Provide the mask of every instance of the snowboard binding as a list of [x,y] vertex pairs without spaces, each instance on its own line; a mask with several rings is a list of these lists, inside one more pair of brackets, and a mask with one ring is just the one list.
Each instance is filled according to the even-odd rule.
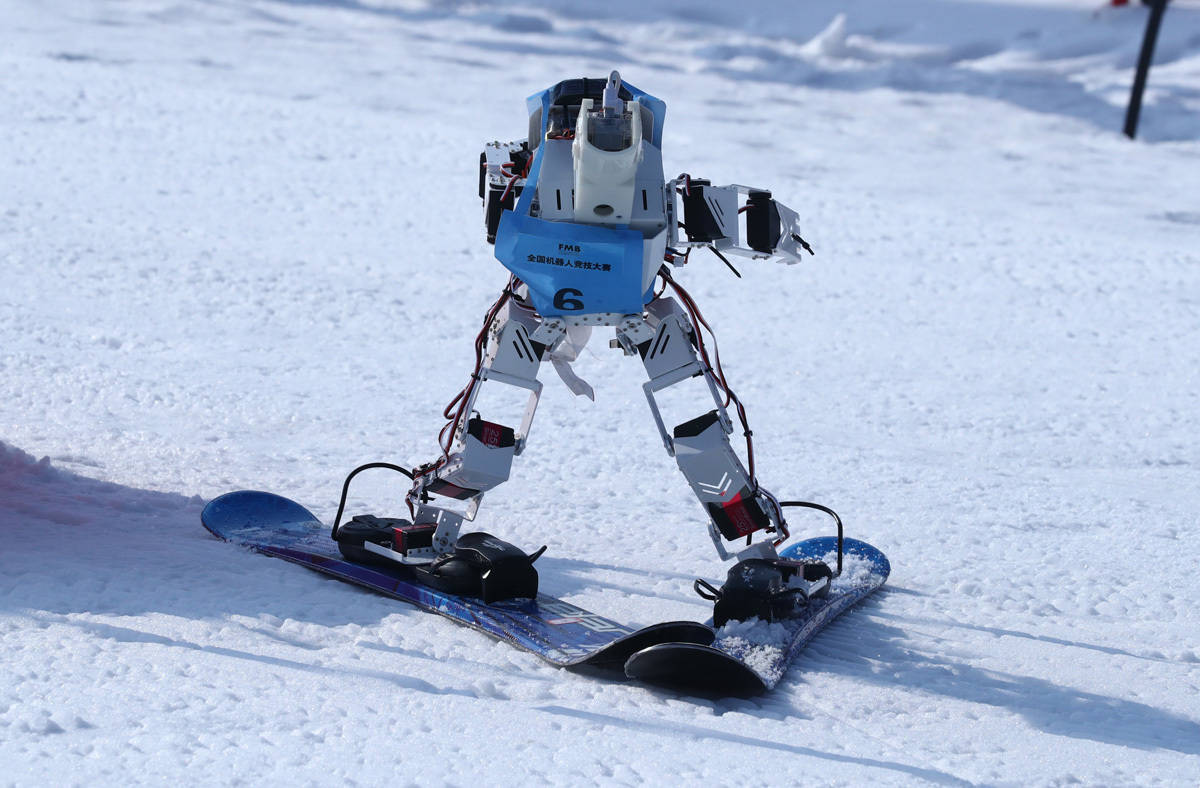
[[[453,552],[438,557],[430,563],[409,565],[417,582],[453,595],[481,598],[486,603],[509,599],[537,597],[538,575],[532,564],[548,548],[544,546],[530,555],[511,544],[484,532],[474,532],[459,536]],[[358,515],[338,528],[335,537],[340,552],[347,560],[368,565],[397,565],[395,555],[408,556],[411,551],[430,548],[436,526],[413,524],[405,519]]]
[[717,628],[732,620],[741,621],[756,618],[769,622],[795,617],[808,605],[809,601],[827,595],[834,575],[827,563],[812,561],[799,561],[775,558],[748,558],[730,567],[725,584],[719,589],[699,578],[695,581],[694,588],[701,597],[714,602],[713,626]]
[[340,525],[333,535],[341,553],[348,560],[366,564],[383,565],[397,561],[392,553],[398,553],[403,557],[408,557],[411,553],[431,547],[434,527],[430,525],[413,525],[408,519],[378,517],[373,515],[357,515],[348,522]]
[[714,603],[713,626],[718,628],[730,621],[743,621],[756,618],[769,622],[795,617],[803,612],[811,600],[827,596],[835,578],[841,575],[843,566],[844,530],[840,516],[833,510],[821,504],[803,501],[781,501],[778,506],[807,508],[823,512],[833,519],[837,527],[836,548],[836,568],[831,569],[826,562],[813,559],[800,561],[769,556],[747,557],[732,566],[723,585],[719,589],[701,578],[692,585],[699,596]]
[[529,555],[513,545],[484,532],[472,532],[459,537],[454,552],[440,557],[428,565],[418,565],[414,567],[416,578],[423,584],[444,592],[462,596],[478,597],[487,603],[508,599],[536,598],[538,590],[538,574],[533,564],[547,548],[543,546]]
[[360,472],[375,468],[393,470],[411,478],[412,471],[390,463],[376,462],[356,467],[345,479],[337,512],[330,535],[343,557],[352,562],[375,566],[405,566],[417,582],[443,592],[461,596],[480,598],[486,603],[509,599],[536,598],[538,591],[538,575],[532,564],[547,548],[543,546],[531,555],[511,544],[484,532],[467,533],[458,537],[452,549],[438,556],[435,546],[436,524],[414,523],[407,519],[359,515],[342,524],[351,480]]

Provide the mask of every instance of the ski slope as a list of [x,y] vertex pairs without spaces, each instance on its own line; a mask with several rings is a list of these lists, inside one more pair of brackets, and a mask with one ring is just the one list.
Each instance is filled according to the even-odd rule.
[[[1118,135],[1146,11],[1081,0],[812,0],[803,3],[483,1],[363,0],[2,0],[0,113],[0,785],[448,784],[1195,785],[1200,779],[1200,543],[1200,3],[1178,0],[1168,9],[1136,143]],[[800,267],[744,262],[741,281],[705,254],[677,273],[719,335],[726,374],[749,410],[761,480],[783,497],[823,501],[893,561],[888,586],[810,645],[772,695],[715,701],[564,671],[442,619],[213,540],[198,523],[203,502],[234,488],[271,489],[331,519],[344,473],[367,460],[419,463],[433,457],[442,406],[466,381],[480,319],[507,279],[484,240],[475,171],[483,142],[525,135],[524,97],[560,79],[612,70],[666,102],[665,170],[766,187],[800,212],[817,255]],[[550,546],[539,564],[545,591],[629,624],[708,615],[690,582],[723,577],[693,497],[660,442],[640,389],[644,371],[596,335],[575,368],[596,387],[596,403],[572,396],[550,371],[532,437],[510,483],[486,498],[477,525],[523,547]],[[405,481],[380,472],[361,476],[350,511],[398,512]],[[824,534],[827,522],[794,515],[794,532]]]

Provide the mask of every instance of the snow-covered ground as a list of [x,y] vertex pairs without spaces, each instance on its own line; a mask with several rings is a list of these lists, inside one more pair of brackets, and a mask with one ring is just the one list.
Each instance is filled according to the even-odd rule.
[[[503,1],[239,0],[0,0],[0,760],[0,784],[916,784],[1197,784],[1200,760],[1200,2],[1177,0],[1168,10],[1137,143],[1118,134],[1147,11],[1084,0],[813,0],[804,3]],[[727,374],[749,409],[763,482],[783,496],[820,500],[840,510],[851,534],[882,547],[894,563],[889,588],[837,622],[804,653],[774,693],[754,700],[710,701],[563,671],[442,619],[213,540],[198,524],[202,502],[232,488],[276,490],[331,518],[344,472],[375,458],[410,464],[432,458],[442,405],[466,380],[480,318],[506,278],[484,241],[475,189],[481,142],[524,135],[523,97],[564,78],[613,69],[667,102],[666,170],[765,186],[800,211],[817,256],[802,266],[743,265],[743,281],[704,255],[679,273],[720,335]],[[642,367],[595,338],[577,367],[597,387],[596,403],[572,397],[551,373],[531,441],[511,483],[488,497],[477,524],[522,546],[550,545],[540,565],[544,590],[630,623],[707,616],[690,579],[723,576],[691,494],[661,446],[641,394]],[[352,509],[396,513],[404,486],[383,474],[363,476]],[[825,521],[794,517],[797,532],[825,532]]]

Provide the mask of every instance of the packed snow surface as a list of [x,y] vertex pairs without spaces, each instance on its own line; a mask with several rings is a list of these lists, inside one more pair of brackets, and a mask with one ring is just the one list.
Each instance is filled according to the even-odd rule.
[[[1095,0],[813,0],[809,2],[423,2],[419,0],[3,0],[0,102],[0,784],[823,784],[1194,785],[1200,776],[1200,84],[1200,3],[1178,0],[1168,8],[1136,143],[1118,134],[1147,11],[1136,3],[1114,9]],[[747,261],[740,281],[708,254],[678,272],[719,335],[727,376],[749,409],[762,482],[784,497],[824,501],[892,560],[889,585],[816,638],[771,694],[752,700],[704,699],[557,669],[446,620],[214,540],[198,523],[203,502],[233,488],[271,489],[331,519],[344,473],[362,462],[431,460],[443,405],[466,381],[480,319],[506,279],[484,240],[475,174],[482,143],[525,135],[524,97],[562,79],[613,69],[666,102],[666,170],[765,187],[800,212],[817,255],[799,267]],[[708,616],[690,582],[724,577],[696,503],[661,444],[639,388],[645,372],[596,336],[576,366],[598,399],[574,398],[551,373],[531,439],[510,483],[486,499],[478,527],[547,554],[539,561],[544,590],[629,624]],[[404,481],[379,471],[360,477],[351,511],[399,514]],[[795,515],[797,535],[828,533],[818,515]]]

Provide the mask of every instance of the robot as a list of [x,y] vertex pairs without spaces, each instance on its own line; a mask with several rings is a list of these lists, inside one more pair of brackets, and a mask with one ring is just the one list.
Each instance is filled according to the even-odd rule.
[[[833,576],[827,567],[781,562],[775,548],[789,537],[781,501],[757,480],[751,431],[743,408],[700,330],[709,329],[693,299],[671,274],[697,249],[710,249],[737,274],[727,255],[795,263],[812,250],[799,233],[797,213],[774,199],[768,190],[736,185],[717,186],[685,174],[667,181],[661,164],[665,103],[625,82],[615,70],[607,79],[568,79],[528,98],[529,128],[526,140],[488,143],[480,157],[479,188],[489,243],[510,275],[506,287],[487,313],[475,342],[476,364],[466,385],[445,409],[439,457],[410,471],[378,462],[358,469],[387,466],[411,476],[407,519],[361,515],[340,526],[345,490],[332,535],[351,560],[409,565],[421,582],[443,590],[492,600],[536,596],[537,576],[531,565],[545,548],[531,555],[486,533],[461,533],[465,521],[473,520],[486,493],[509,479],[514,460],[526,447],[542,388],[538,370],[548,360],[574,394],[592,396],[591,388],[569,368],[594,328],[612,329],[611,346],[640,359],[646,371],[645,396],[666,451],[673,456],[706,515],[709,534],[721,558],[736,561],[724,590],[698,580],[697,591],[716,602],[749,596],[746,611],[769,619],[784,615],[777,608],[820,592]],[[712,407],[668,428],[657,399],[664,390],[699,377],[711,395]],[[529,393],[521,422],[509,425],[477,411],[477,402],[484,385],[514,387]],[[731,445],[735,416],[746,441],[745,465]]]

